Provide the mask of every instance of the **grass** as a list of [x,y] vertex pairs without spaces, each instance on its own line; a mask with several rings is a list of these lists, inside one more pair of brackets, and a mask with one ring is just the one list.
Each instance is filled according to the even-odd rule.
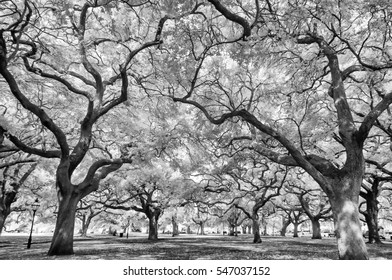
[[[74,260],[89,260],[93,259],[116,260],[144,259],[165,260],[211,259],[216,260],[226,259],[235,260],[257,259],[272,260],[286,259],[291,260],[337,259],[337,249],[336,240],[332,238],[325,238],[321,240],[313,240],[308,237],[293,238],[289,237],[265,236],[261,244],[252,244],[252,235],[243,235],[236,237],[212,235],[205,236],[189,235],[182,235],[175,237],[168,235],[161,235],[159,241],[148,241],[145,235],[135,234],[127,239],[105,235],[94,235],[87,237],[74,237],[74,255],[66,256],[46,256],[51,240],[51,236],[34,236],[31,248],[26,250],[27,236],[10,235],[0,236],[0,259],[15,260],[49,260],[53,259]],[[392,259],[392,242],[387,241],[382,244],[367,244],[370,258],[375,259]]]

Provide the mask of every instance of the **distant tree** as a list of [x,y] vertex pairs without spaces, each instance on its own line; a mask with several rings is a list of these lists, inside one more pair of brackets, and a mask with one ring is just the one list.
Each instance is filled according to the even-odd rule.
[[25,184],[28,178],[33,172],[38,164],[34,163],[28,165],[24,167],[23,160],[15,160],[17,161],[2,163],[3,167],[0,167],[0,171],[2,176],[0,178],[0,185],[1,189],[0,196],[0,234],[1,234],[6,220],[12,209],[11,207],[13,203],[17,201],[17,196],[21,187]]

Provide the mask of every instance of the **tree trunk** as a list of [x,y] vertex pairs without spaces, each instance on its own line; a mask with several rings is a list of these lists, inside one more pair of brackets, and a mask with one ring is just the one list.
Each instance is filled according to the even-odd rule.
[[186,234],[191,234],[192,233],[190,225],[188,225],[187,228],[186,232],[188,233]]
[[158,225],[159,213],[158,215],[154,213],[155,214],[150,215],[149,218],[149,225],[148,240],[158,240]]
[[6,217],[2,212],[1,210],[0,213],[0,235],[2,234],[2,230],[3,230],[6,218]]
[[176,219],[173,215],[172,220],[172,234],[173,238],[174,236],[178,236],[179,235],[178,224]]
[[82,232],[81,236],[84,237],[88,236],[87,235],[88,229],[91,223],[92,218],[91,217],[87,217],[86,219],[86,215],[84,215],[82,221]]
[[312,228],[312,239],[322,239],[320,224],[319,220],[317,219],[313,219],[311,220]]
[[289,219],[285,220],[287,219],[283,219],[282,224],[282,230],[281,228],[280,235],[282,236],[286,236],[287,228],[291,223],[291,221]]
[[205,235],[204,226],[204,222],[200,222],[200,235]]
[[233,225],[229,225],[229,234],[227,235],[231,236],[235,236],[236,234],[235,230],[235,226]]
[[246,232],[247,226],[243,225],[241,226],[242,230],[242,234],[246,234]]
[[378,223],[378,216],[377,199],[372,199],[372,197],[367,197],[366,202],[366,212],[365,218],[368,228],[369,234],[369,238],[368,243],[376,243],[380,244],[383,242],[381,242],[378,230],[379,230]]
[[16,196],[16,192],[9,192],[11,193],[6,193],[5,196],[1,197],[0,200],[0,235],[1,235],[7,218],[11,212],[11,206],[12,202],[14,202]]
[[260,243],[262,242],[260,234],[260,225],[258,219],[259,218],[256,218],[252,219],[252,224],[254,239],[253,238],[253,243]]
[[346,193],[346,196],[335,197],[335,200],[330,200],[334,217],[335,230],[338,243],[338,247],[339,259],[354,259],[358,260],[363,259],[368,259],[367,249],[362,235],[358,209],[358,196],[353,195],[351,198]]
[[252,226],[250,225],[247,226],[248,230],[248,234],[252,234]]
[[77,204],[80,198],[76,195],[70,195],[66,196],[59,197],[59,207],[56,225],[48,255],[69,255],[74,253],[73,248],[73,243],[75,220],[75,216],[76,212]]
[[299,223],[295,223],[294,221],[293,226],[294,224],[293,237],[298,237],[298,229]]

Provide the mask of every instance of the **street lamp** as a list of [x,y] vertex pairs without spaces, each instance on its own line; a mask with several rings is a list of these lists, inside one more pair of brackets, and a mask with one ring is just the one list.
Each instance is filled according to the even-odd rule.
[[33,212],[32,223],[29,237],[27,245],[27,249],[30,249],[32,241],[32,236],[34,221],[35,216],[36,212],[40,206],[38,199],[37,197],[34,203],[33,203],[31,207],[32,207]]

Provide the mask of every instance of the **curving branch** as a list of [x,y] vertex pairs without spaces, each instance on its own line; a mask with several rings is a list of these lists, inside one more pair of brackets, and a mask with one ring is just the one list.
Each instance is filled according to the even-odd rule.
[[26,153],[30,154],[34,154],[42,157],[49,158],[59,158],[62,156],[62,152],[59,150],[44,150],[31,147],[25,144],[18,138],[9,133],[6,129],[0,126],[0,131],[4,131],[7,138],[20,150]]
[[221,3],[219,0],[208,0],[216,9],[217,10],[227,19],[240,25],[243,27],[243,40],[246,40],[251,34],[251,27],[247,20],[231,11],[223,5]]

